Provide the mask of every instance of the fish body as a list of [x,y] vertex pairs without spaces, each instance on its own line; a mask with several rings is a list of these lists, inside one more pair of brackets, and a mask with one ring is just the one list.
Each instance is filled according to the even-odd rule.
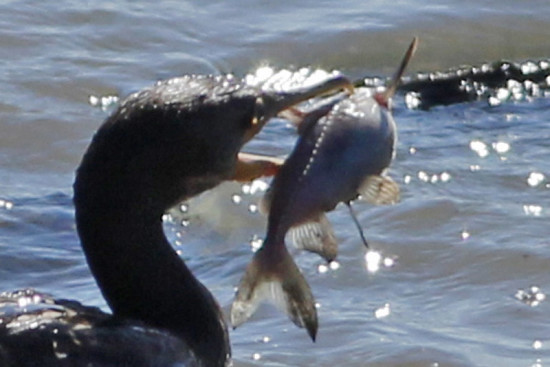
[[[306,327],[311,338],[315,339],[317,327],[317,318],[313,295],[309,286],[288,252],[285,243],[285,237],[290,228],[305,224],[311,228],[302,231],[305,237],[315,237],[315,227],[322,233],[333,233],[326,226],[330,224],[323,214],[331,210],[340,202],[347,202],[356,198],[366,177],[381,174],[392,160],[396,137],[395,123],[388,109],[379,105],[367,90],[360,90],[348,97],[344,96],[305,115],[301,135],[294,149],[276,175],[271,186],[267,233],[263,245],[255,254],[242,280],[231,312],[232,324],[237,327],[254,313],[261,299],[270,298],[286,312],[294,323],[301,327]],[[320,252],[327,253],[327,246],[320,245]],[[327,113],[320,116],[319,110]]]
[[333,104],[331,110],[325,115],[313,122],[308,121],[307,114],[303,123],[307,124],[294,149],[275,178],[272,187],[273,193],[272,208],[270,214],[282,217],[292,226],[311,219],[320,212],[330,211],[340,202],[348,202],[354,199],[360,194],[359,190],[367,177],[373,175],[381,175],[390,164],[394,155],[397,133],[396,126],[389,109],[379,104],[372,95],[371,90],[359,89],[355,93]]
[[231,311],[231,320],[234,327],[243,323],[255,312],[261,300],[269,299],[285,311],[296,325],[306,328],[311,338],[315,340],[318,325],[314,298],[308,284],[289,254],[285,244],[285,236],[292,227],[306,226],[302,238],[313,238],[315,245],[308,249],[322,254],[325,258],[331,257],[336,245],[330,224],[323,213],[333,209],[340,202],[348,203],[362,193],[373,201],[393,200],[400,191],[394,182],[382,175],[393,159],[396,140],[396,127],[389,106],[398,81],[416,46],[416,39],[411,45],[392,84],[386,91],[372,94],[368,89],[357,90],[354,94],[337,96],[302,116],[299,126],[300,136],[293,150],[273,180],[267,206],[269,208],[267,234],[262,247],[256,252],[239,285]]
[[[333,210],[336,205],[341,202],[348,204],[359,196],[364,200],[373,204],[385,204],[394,203],[399,200],[399,187],[385,172],[395,155],[395,147],[397,139],[397,129],[391,113],[387,106],[378,102],[375,94],[371,89],[361,88],[352,95],[318,108],[304,115],[300,126],[301,136],[295,149],[273,182],[271,196],[283,199],[272,205],[286,206],[291,209],[284,216],[294,244],[299,248],[318,253],[328,261],[332,261],[337,255],[337,244],[331,225],[324,213]],[[318,112],[331,108],[328,112],[320,117]],[[285,190],[285,194],[276,193]]]

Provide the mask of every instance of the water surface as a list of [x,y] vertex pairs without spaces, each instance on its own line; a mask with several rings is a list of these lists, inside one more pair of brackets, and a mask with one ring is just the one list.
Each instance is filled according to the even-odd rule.
[[[112,101],[163,78],[190,73],[233,73],[241,77],[267,65],[275,69],[339,70],[355,78],[366,76],[388,77],[414,34],[422,40],[409,74],[506,59],[519,62],[549,58],[550,3],[546,1],[438,1],[429,5],[417,0],[392,2],[348,0],[336,3],[331,1],[277,2],[239,0],[235,2],[194,1],[120,2],[95,1],[27,2],[5,1],[0,7],[0,290],[30,287],[107,309],[87,267],[74,229],[71,187],[76,167],[94,131],[108,115]],[[370,243],[378,254],[365,259],[365,250],[344,207],[329,214],[341,244],[338,266],[328,267],[312,254],[294,254],[319,301],[320,328],[316,344],[278,312],[266,305],[251,321],[231,333],[235,366],[543,366],[550,363],[549,302],[543,298],[550,288],[550,173],[548,120],[550,98],[544,94],[490,105],[487,100],[420,111],[407,109],[402,94],[397,97],[395,115],[399,128],[398,152],[389,174],[402,186],[402,202],[390,207],[355,206]],[[226,309],[231,304],[234,288],[251,256],[251,244],[264,236],[265,219],[254,210],[263,186],[245,187],[230,183],[189,203],[189,208],[175,208],[166,219],[166,231],[172,243]],[[273,120],[248,148],[253,151],[284,155],[289,152],[297,136],[283,120]]]

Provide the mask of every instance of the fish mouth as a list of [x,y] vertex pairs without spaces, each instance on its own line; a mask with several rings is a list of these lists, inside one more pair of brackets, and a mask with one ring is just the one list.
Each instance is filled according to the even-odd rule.
[[252,122],[252,126],[247,133],[245,137],[245,141],[249,140],[258,133],[268,120],[281,112],[290,108],[298,104],[313,98],[322,96],[338,90],[345,90],[352,95],[354,88],[353,83],[346,77],[342,75],[337,75],[313,85],[283,92],[267,91],[262,92],[256,101],[255,110]]

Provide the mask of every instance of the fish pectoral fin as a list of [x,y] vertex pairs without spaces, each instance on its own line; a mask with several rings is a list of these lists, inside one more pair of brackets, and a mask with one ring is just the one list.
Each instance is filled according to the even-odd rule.
[[243,277],[240,282],[231,310],[230,320],[234,328],[235,328],[247,321],[255,312],[261,302],[265,300],[269,301],[286,313],[293,323],[302,328],[306,328],[311,339],[315,341],[318,325],[315,301],[310,288],[304,277],[288,252],[285,248],[274,256],[263,248],[256,252]]
[[278,171],[280,167],[284,162],[284,160],[280,158],[239,152],[234,175],[230,178],[233,180],[243,182],[249,182],[260,177],[269,176],[274,176]]
[[375,205],[384,205],[397,203],[400,199],[400,190],[399,185],[388,176],[382,175],[371,175],[366,178],[361,185],[358,192],[361,197],[361,199]]
[[325,214],[321,213],[318,217],[313,220],[291,228],[288,232],[288,234],[296,248],[316,253],[322,257],[328,262],[332,261],[336,258],[338,251],[338,244],[331,224]]

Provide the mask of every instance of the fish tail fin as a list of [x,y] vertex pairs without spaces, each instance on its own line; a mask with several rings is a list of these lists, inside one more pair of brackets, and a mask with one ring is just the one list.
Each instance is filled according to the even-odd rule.
[[331,224],[325,214],[323,212],[319,216],[312,220],[303,224],[293,227],[288,231],[293,243],[298,249],[305,250],[316,253],[322,257],[328,262],[332,261],[336,258],[338,251],[338,244]]
[[311,339],[315,341],[318,325],[317,314],[314,297],[307,282],[283,244],[275,246],[269,246],[265,245],[256,252],[243,277],[240,282],[231,310],[231,322],[234,329],[245,322],[254,314],[262,300],[270,301],[287,314],[290,319],[298,326],[306,329]]

